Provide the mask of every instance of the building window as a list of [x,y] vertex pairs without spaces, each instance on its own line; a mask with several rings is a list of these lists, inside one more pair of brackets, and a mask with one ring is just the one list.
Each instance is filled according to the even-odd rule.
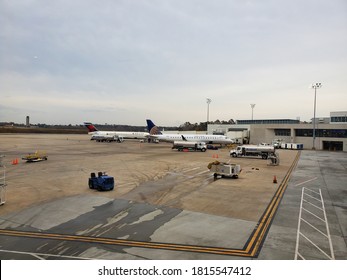
[[295,135],[301,137],[313,137],[313,130],[311,129],[295,129]]
[[347,116],[339,116],[337,117],[331,117],[331,122],[338,123],[346,123],[347,121]]
[[[322,137],[329,138],[327,137],[334,138],[347,138],[347,130],[343,129],[316,129],[315,133],[316,135],[316,137]],[[295,129],[295,135],[299,137],[313,137],[313,129]]]
[[300,123],[300,120],[286,119],[265,119],[263,120],[236,120],[237,124],[296,124]]
[[274,129],[275,135],[276,136],[291,136],[291,130],[289,129]]

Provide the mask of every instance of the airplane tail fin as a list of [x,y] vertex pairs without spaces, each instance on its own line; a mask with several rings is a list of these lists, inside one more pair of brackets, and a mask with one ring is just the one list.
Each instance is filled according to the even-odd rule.
[[84,122],[84,124],[88,129],[89,134],[90,132],[94,132],[98,131],[96,127],[91,123],[89,122]]
[[159,130],[159,128],[149,119],[146,120],[147,123],[147,127],[150,134],[151,135],[155,135],[162,134]]

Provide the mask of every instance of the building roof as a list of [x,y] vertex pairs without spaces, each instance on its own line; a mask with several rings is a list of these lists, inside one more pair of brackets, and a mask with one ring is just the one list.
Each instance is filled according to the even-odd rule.
[[236,120],[236,123],[239,124],[299,124],[300,122],[300,120],[296,119],[259,119],[255,120]]

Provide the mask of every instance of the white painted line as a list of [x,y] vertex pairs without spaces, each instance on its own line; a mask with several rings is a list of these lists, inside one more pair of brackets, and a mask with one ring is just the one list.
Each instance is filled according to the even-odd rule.
[[311,227],[320,233],[327,238],[328,238],[328,236],[317,228],[310,223],[304,219],[302,217],[302,221],[304,222]]
[[311,198],[316,200],[316,201],[320,202],[322,201],[306,193],[305,195]]
[[319,247],[314,243],[307,237],[303,234],[301,233],[300,232],[301,236],[302,236],[310,243],[318,250],[323,254],[329,259],[333,259],[328,255],[325,253],[327,252],[325,252]]
[[334,254],[330,232],[327,218],[325,209],[323,197],[321,193],[321,189],[319,189],[320,194],[321,196],[322,202],[322,206],[325,220],[326,224],[326,228],[328,237],[329,243],[331,254],[331,259],[335,260]]
[[[298,223],[297,236],[295,252],[295,261],[299,257],[303,259],[305,258],[299,253],[299,247],[300,237],[304,238],[313,246],[329,259],[333,260],[335,259],[333,249],[327,218],[322,194],[321,189],[318,189],[319,192],[303,187],[302,189],[302,193],[300,207],[299,218]],[[312,240],[301,231],[301,221],[303,222],[322,235],[327,238],[329,243],[331,256],[330,256],[323,250],[319,247],[319,243],[315,244]],[[304,211],[315,217],[324,223],[326,227],[326,234],[319,229],[313,225],[307,220],[302,217],[302,211]],[[304,208],[304,202],[309,205],[313,206],[323,212],[324,219]],[[304,199],[304,196],[312,198],[317,201],[321,204],[322,208]],[[305,194],[305,190],[316,194],[320,196],[320,199],[318,199],[306,193]]]
[[317,179],[317,177],[310,179],[306,181],[300,183],[294,186],[299,186],[309,182]]
[[193,171],[197,169],[200,169],[200,167],[196,167],[194,168],[189,169],[187,170],[182,171],[184,172],[188,172]]
[[54,257],[69,258],[76,259],[87,260],[96,260],[92,258],[87,258],[79,257],[64,255],[56,255],[52,254],[38,253],[25,252],[17,251],[4,250],[0,249],[0,252],[11,253],[17,254],[21,254],[30,255],[40,259],[44,259],[39,257],[40,256]]
[[298,251],[297,253],[304,261],[305,259]]
[[309,191],[315,194],[319,195],[321,194],[317,191],[310,189],[306,187],[305,186],[305,190]]
[[29,254],[36,258],[41,260],[45,260],[45,259],[35,254]]
[[304,208],[302,208],[303,210],[315,217],[323,222],[325,222],[325,220],[316,215],[308,210]]
[[203,171],[199,173],[196,174],[199,175],[200,175],[211,171],[207,170],[204,170],[206,171]]
[[304,259],[299,253],[299,249],[300,231],[301,226],[302,212],[303,201],[304,191],[304,187],[302,190],[301,202],[300,203],[300,208],[298,221],[297,234],[296,242],[295,255],[294,259],[297,260],[299,255],[302,259]]
[[318,206],[317,206],[314,204],[304,199],[304,203],[305,202],[310,205],[318,209],[319,210],[323,211],[323,209]]

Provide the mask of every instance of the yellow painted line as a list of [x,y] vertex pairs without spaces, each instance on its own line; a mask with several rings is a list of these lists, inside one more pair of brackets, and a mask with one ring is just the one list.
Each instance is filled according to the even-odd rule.
[[169,243],[151,242],[139,241],[88,236],[73,235],[52,233],[32,232],[19,231],[6,229],[0,229],[0,235],[45,239],[81,242],[103,244],[110,245],[156,249],[182,251],[201,253],[205,253],[249,257],[254,257],[258,254],[260,247],[264,240],[269,227],[276,212],[288,183],[290,176],[296,165],[300,155],[299,151],[294,161],[269,204],[258,224],[255,231],[254,230],[245,249],[238,249],[190,245]]
[[[256,256],[261,245],[264,240],[267,231],[270,225],[277,210],[286,188],[292,172],[296,166],[301,154],[302,153],[298,152],[291,166],[278,189],[275,194],[269,205],[258,226],[256,231],[253,235],[251,241],[247,246],[246,251],[249,252],[249,256],[252,257]],[[253,247],[253,250],[250,249]]]
[[185,245],[165,243],[135,241],[118,239],[83,236],[56,234],[45,233],[35,232],[25,232],[21,231],[9,230],[0,229],[0,234],[3,235],[21,237],[36,238],[57,240],[68,241],[73,241],[94,243],[103,244],[123,246],[140,247],[144,248],[161,249],[184,251],[207,253],[222,254],[228,255],[233,254],[243,254],[242,250],[238,250],[214,247]]

